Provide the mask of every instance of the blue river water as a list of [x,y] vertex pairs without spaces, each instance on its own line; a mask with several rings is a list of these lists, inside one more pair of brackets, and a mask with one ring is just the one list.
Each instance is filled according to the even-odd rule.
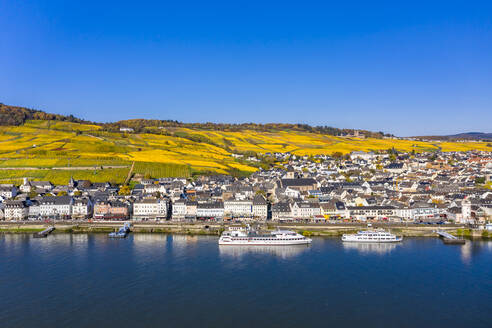
[[344,244],[336,238],[314,238],[312,246],[266,247],[217,246],[217,237],[155,234],[132,234],[125,240],[109,240],[105,234],[54,234],[45,239],[34,239],[29,235],[0,235],[0,327],[383,327],[492,327],[492,242],[469,241],[463,246],[443,244],[439,239],[407,238],[400,244]]

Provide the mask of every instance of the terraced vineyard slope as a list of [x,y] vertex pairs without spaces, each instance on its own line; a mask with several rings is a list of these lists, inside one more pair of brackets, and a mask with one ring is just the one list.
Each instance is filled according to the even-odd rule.
[[402,140],[369,138],[365,139],[340,137],[317,133],[283,130],[266,132],[249,130],[234,132],[174,127],[167,127],[153,133],[125,133],[104,131],[101,125],[86,124],[63,121],[47,120],[27,120],[20,126],[0,126],[0,182],[19,182],[22,177],[50,180],[55,183],[66,183],[71,175],[76,179],[88,179],[92,181],[109,181],[121,183],[127,178],[131,165],[135,162],[133,173],[155,177],[174,176],[188,176],[207,173],[245,175],[258,169],[261,164],[237,159],[231,156],[234,153],[263,154],[277,152],[290,152],[297,155],[331,154],[336,152],[347,153],[358,150],[369,151],[385,150],[391,148],[403,151],[445,151],[492,150],[487,143],[422,142]]

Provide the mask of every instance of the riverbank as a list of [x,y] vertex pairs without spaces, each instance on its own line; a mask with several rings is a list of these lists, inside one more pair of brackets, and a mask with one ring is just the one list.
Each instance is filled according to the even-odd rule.
[[[42,231],[47,227],[53,225],[56,229],[54,233],[108,233],[117,230],[122,224],[122,222],[99,222],[77,221],[64,221],[55,223],[17,222],[4,222],[0,223],[0,233],[32,233]],[[220,235],[220,233],[230,226],[239,226],[239,224],[208,222],[182,223],[184,222],[133,222],[132,227],[132,233],[165,233],[195,235]],[[457,236],[461,236],[469,238],[483,238],[492,239],[492,232],[475,229],[469,229],[459,225],[453,225],[435,226],[407,224],[403,225],[399,224],[373,224],[373,228],[378,228],[389,229],[393,233],[406,237],[438,237],[434,231],[439,228]],[[259,226],[266,230],[273,230],[277,228],[293,230],[308,236],[325,236],[327,237],[340,236],[345,233],[353,233],[359,230],[368,228],[363,224],[354,223],[336,224],[265,223]]]

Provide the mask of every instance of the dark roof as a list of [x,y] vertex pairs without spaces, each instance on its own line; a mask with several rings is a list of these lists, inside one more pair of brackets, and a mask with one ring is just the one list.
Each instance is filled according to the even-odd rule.
[[87,198],[79,198],[75,200],[74,199],[74,204],[78,204],[87,205],[89,203],[89,199]]
[[225,205],[221,202],[213,202],[209,203],[199,203],[197,204],[197,208],[223,208],[224,206]]
[[291,211],[290,204],[286,202],[278,202],[280,203],[273,204],[272,207],[272,212],[289,212]]
[[90,187],[92,184],[90,180],[78,180],[77,183],[77,188],[80,189],[85,189],[90,188]]
[[319,208],[320,206],[321,205],[317,202],[296,202],[297,206],[300,208]]
[[387,169],[399,169],[403,168],[403,163],[391,163],[388,165],[384,167]]
[[42,198],[40,202],[43,205],[68,205],[70,204],[72,200],[71,196],[46,196]]
[[95,194],[94,192],[93,199],[96,201],[107,201],[107,200],[109,197],[110,196],[109,193],[105,192],[96,192]]
[[297,186],[309,186],[316,185],[317,183],[315,179],[311,178],[300,178],[296,179],[281,179],[281,181],[282,187]]
[[26,207],[26,203],[25,201],[17,200],[8,200],[4,203],[6,208],[19,208]]
[[52,186],[52,183],[49,181],[32,181],[28,182],[33,186],[37,186],[35,187],[42,186]]
[[253,201],[253,205],[266,205],[267,203],[264,197],[260,195],[256,195],[258,196],[255,196]]
[[345,204],[343,202],[339,201],[335,203],[337,210],[345,210]]
[[348,206],[347,209],[350,210],[380,210],[391,209],[395,209],[395,207],[393,206]]

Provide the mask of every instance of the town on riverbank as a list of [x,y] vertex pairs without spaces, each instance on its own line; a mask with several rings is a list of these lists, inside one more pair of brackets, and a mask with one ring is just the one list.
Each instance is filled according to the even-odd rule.
[[222,175],[187,178],[135,177],[128,184],[94,183],[90,181],[71,178],[66,185],[55,185],[48,181],[33,181],[26,178],[21,185],[5,184],[0,186],[0,231],[19,231],[39,228],[48,223],[64,227],[66,231],[96,231],[115,228],[119,221],[133,221],[135,231],[156,232],[215,233],[228,224],[258,223],[267,226],[284,226],[314,234],[329,235],[371,224],[398,229],[407,235],[426,235],[436,227],[454,229],[456,233],[488,237],[492,218],[492,192],[491,188],[492,152],[399,153],[391,149],[380,153],[355,151],[348,155],[337,154],[298,157],[289,153],[270,154],[277,160],[273,169],[260,170],[243,179]]

